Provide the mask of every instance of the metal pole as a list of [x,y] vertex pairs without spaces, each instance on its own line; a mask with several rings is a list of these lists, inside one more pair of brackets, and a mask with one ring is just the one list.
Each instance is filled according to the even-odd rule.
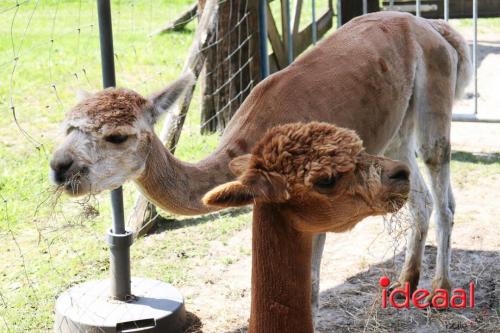
[[449,0],[444,0],[444,20],[447,21],[449,20]]
[[114,63],[113,39],[112,32],[111,13],[110,2],[105,0],[98,0],[98,15],[100,38],[101,61],[103,82],[104,88],[116,86]]
[[[291,27],[291,17],[290,4],[290,0],[285,0],[284,2],[286,14],[286,18],[287,20],[285,24],[286,24],[287,28],[286,30],[287,36],[286,35],[287,40],[288,50],[287,48],[288,64],[291,64],[293,61],[293,41]],[[282,17],[282,19],[286,19],[284,18]]]
[[477,37],[478,31],[477,27],[478,13],[478,5],[477,0],[473,0],[473,24],[474,28],[473,41],[473,58],[474,80],[474,114],[477,115],[478,111],[478,93],[477,60]]
[[340,28],[342,24],[342,0],[337,0],[337,28]]
[[368,7],[367,0],[363,0],[362,2],[362,6],[363,14],[367,14],[368,10]]
[[394,0],[390,0],[390,10],[394,10]]
[[261,80],[265,79],[269,74],[269,60],[267,40],[267,12],[266,14],[267,6],[267,0],[259,0],[258,14],[259,18],[258,17],[259,23],[259,40],[260,66]]
[[[112,230],[108,232],[107,239],[111,251],[110,260],[111,282],[111,296],[116,299],[125,300],[131,293],[130,280],[130,246],[132,242],[131,233],[127,233],[125,229],[122,187],[111,191],[112,217]],[[110,0],[97,0],[100,42],[102,69],[103,84],[104,88],[116,86],[115,76],[113,42]]]
[[313,45],[315,45],[317,41],[317,31],[316,12],[316,4],[315,0],[312,0],[312,39]]
[[420,17],[421,15],[420,4],[421,6],[421,0],[416,0],[416,16]]

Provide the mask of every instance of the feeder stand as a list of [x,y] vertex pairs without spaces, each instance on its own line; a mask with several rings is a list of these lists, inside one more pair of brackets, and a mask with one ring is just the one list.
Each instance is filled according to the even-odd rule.
[[[133,242],[133,233],[125,229],[122,187],[111,191],[112,215],[112,227],[106,235],[106,240],[110,248],[110,280],[92,281],[75,286],[60,295],[56,302],[55,331],[63,333],[86,332],[92,333],[97,332],[113,333],[118,332],[154,332],[177,333],[183,330],[186,317],[182,295],[170,285],[162,282],[148,279],[135,278],[131,279],[130,266],[130,247]],[[104,88],[114,87],[116,83],[115,79],[110,0],[97,0],[98,11],[103,84]]]

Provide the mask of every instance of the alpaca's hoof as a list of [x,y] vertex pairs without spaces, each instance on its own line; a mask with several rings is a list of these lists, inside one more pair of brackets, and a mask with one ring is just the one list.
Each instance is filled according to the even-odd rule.
[[[397,289],[404,289],[404,287],[405,283],[403,282],[397,281],[393,283],[392,283],[388,289],[388,293],[391,294],[392,294],[393,291]],[[399,293],[401,292],[394,294],[394,299],[397,300],[403,300],[405,297],[404,293]]]
[[450,281],[446,278],[434,278],[432,282],[432,289],[434,290],[439,289],[443,289],[447,291],[448,293],[451,292],[451,287],[452,285]]
[[442,311],[447,310],[449,306],[442,306],[449,301],[442,298],[444,297],[439,297],[435,299],[433,304],[433,299],[438,293],[435,292],[438,290],[444,290],[447,292],[447,296],[451,294],[451,282],[446,278],[435,278],[432,283],[432,291],[430,295],[426,297],[426,302],[428,302],[429,306]]
[[[407,283],[409,286],[409,293],[410,297],[417,288],[419,279],[419,274],[415,274],[411,275],[407,275],[398,279],[398,281],[393,282],[388,289],[389,293],[391,293],[396,289],[401,289],[405,290]],[[404,299],[405,295],[402,293],[398,293],[395,295],[395,299]]]

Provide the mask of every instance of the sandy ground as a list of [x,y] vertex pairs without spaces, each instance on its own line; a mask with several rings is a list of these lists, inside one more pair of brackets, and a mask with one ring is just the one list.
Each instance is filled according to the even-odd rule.
[[[476,309],[438,311],[434,309],[420,310],[412,308],[406,310],[380,309],[380,288],[376,285],[383,274],[395,280],[404,259],[405,233],[409,222],[408,215],[403,214],[390,224],[381,218],[371,218],[361,223],[349,233],[339,234],[328,234],[321,274],[321,308],[318,319],[318,332],[500,332],[500,225],[498,220],[500,208],[496,199],[500,197],[500,174],[491,174],[465,179],[453,178],[457,209],[452,239],[452,279],[455,287],[465,288],[472,279],[476,284]],[[225,244],[215,241],[211,244],[210,256],[219,257],[231,256],[237,258],[229,265],[222,264],[206,268],[201,261],[199,268],[192,272],[193,279],[181,287],[194,321],[188,332],[245,332],[249,313],[250,297],[251,240],[249,227],[235,235]],[[453,123],[453,149],[479,153],[500,151],[500,140],[494,135],[499,133],[500,125]],[[436,251],[435,242],[435,227],[431,224],[425,255],[423,271],[419,287],[429,288],[434,271]],[[477,132],[484,137],[479,142],[476,136]],[[482,147],[483,140],[490,140]]]

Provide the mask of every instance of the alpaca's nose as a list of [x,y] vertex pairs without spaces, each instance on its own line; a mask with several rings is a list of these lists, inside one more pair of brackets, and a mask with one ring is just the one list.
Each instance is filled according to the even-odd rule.
[[408,167],[404,164],[403,163],[399,163],[399,164],[388,172],[387,175],[388,178],[393,181],[408,181],[410,176],[410,171]]
[[50,166],[53,171],[54,181],[58,184],[62,183],[62,182],[66,181],[66,175],[67,171],[71,168],[74,163],[73,159],[70,155],[66,154],[56,154],[50,162]]

